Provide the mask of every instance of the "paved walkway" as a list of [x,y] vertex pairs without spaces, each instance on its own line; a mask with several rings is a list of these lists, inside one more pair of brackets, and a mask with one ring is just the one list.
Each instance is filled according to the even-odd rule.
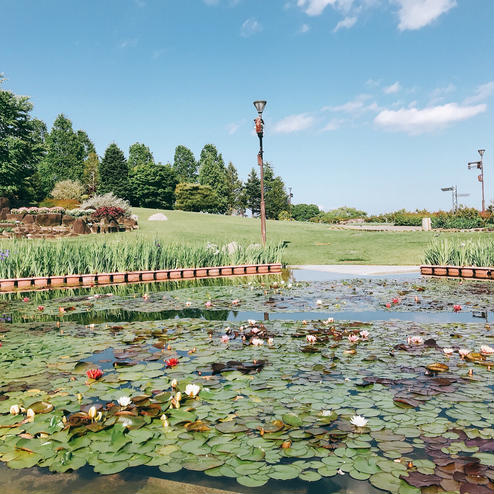
[[420,266],[396,266],[374,265],[292,265],[288,268],[295,269],[299,269],[324,272],[343,274],[371,276],[380,275],[404,274],[411,273],[420,273]]

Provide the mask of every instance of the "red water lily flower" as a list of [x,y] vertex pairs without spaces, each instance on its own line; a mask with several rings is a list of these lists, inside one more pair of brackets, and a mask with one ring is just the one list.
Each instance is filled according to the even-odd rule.
[[386,308],[390,308],[391,306],[391,304],[390,303],[386,303]]
[[23,300],[23,302],[27,302],[25,303],[29,302],[30,299],[28,297],[24,297]]
[[90,369],[86,371],[86,376],[87,374],[88,378],[96,380],[102,377],[103,373],[104,372],[100,369]]
[[393,304],[398,304],[399,302],[399,298],[393,298],[392,301]]
[[37,307],[38,311],[43,311],[45,307],[41,305],[40,305]]
[[453,307],[453,311],[456,312],[458,312],[462,310],[462,309],[461,305],[455,304]]
[[166,360],[165,364],[167,368],[170,368],[175,366],[178,365],[179,361],[179,360],[175,358],[171,358],[171,359]]

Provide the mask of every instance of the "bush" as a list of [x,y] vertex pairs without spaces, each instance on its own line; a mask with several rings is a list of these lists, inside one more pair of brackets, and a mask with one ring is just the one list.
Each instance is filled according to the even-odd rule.
[[203,185],[192,183],[179,183],[176,187],[175,192],[176,200],[175,205],[175,209],[186,211],[217,213],[220,209],[220,202],[217,193],[208,185]]
[[65,199],[80,201],[84,192],[84,186],[78,181],[68,180],[64,180],[56,183],[53,189],[50,194],[51,197],[58,200],[67,200]]
[[345,207],[342,207],[326,212],[321,212],[316,216],[309,220],[313,222],[326,223],[331,224],[338,223],[349,220],[349,219],[364,218],[368,215],[366,212],[353,208]]
[[78,201],[71,199],[58,200],[49,198],[47,198],[39,203],[40,208],[41,207],[46,207],[50,208],[55,207],[59,207],[65,209],[73,209],[79,206],[79,201]]
[[91,216],[94,220],[99,220],[104,218],[108,220],[117,220],[125,215],[125,209],[118,207],[100,207],[93,212]]
[[29,214],[33,215],[44,214],[62,214],[65,212],[64,208],[56,207],[49,208],[47,207],[30,207],[28,208],[24,207],[14,209],[11,210],[12,214]]
[[320,211],[318,206],[314,204],[305,204],[300,204],[293,205],[291,210],[293,219],[297,221],[308,221],[315,216],[319,215]]
[[292,219],[290,213],[287,211],[281,211],[278,217],[279,220],[284,221],[289,221]]
[[88,216],[95,212],[95,210],[93,209],[88,209],[84,210],[79,208],[76,208],[71,210],[67,210],[66,213],[67,215],[75,217],[79,217]]
[[103,207],[112,208],[110,207],[120,208],[124,210],[126,216],[130,214],[130,206],[129,202],[123,199],[117,197],[111,192],[101,195],[97,195],[85,201],[80,205],[80,209],[92,209],[96,210]]

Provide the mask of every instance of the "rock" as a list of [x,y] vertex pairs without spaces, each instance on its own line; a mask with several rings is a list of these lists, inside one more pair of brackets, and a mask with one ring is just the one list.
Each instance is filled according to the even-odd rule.
[[127,230],[136,229],[138,228],[137,221],[131,217],[129,218],[125,217],[120,220],[120,224],[122,224],[125,228]]
[[5,208],[10,209],[10,202],[8,198],[4,197],[0,197],[0,209],[4,209]]
[[91,233],[91,231],[86,222],[85,219],[81,218],[76,218],[72,225],[72,229],[73,233],[78,234],[87,234]]
[[10,210],[8,207],[5,207],[0,209],[0,220],[4,220],[7,219],[7,215],[9,214]]
[[22,220],[24,224],[34,224],[35,222],[35,216],[30,214],[26,214]]
[[151,215],[148,219],[148,221],[167,221],[168,219],[164,214],[160,213],[158,213]]
[[57,226],[62,224],[62,214],[60,213],[47,213],[45,214],[39,214],[35,215],[36,220],[35,220],[38,225],[43,226]]
[[9,213],[6,215],[6,219],[9,220],[16,221],[20,221],[23,219],[24,215],[25,214],[15,214]]
[[63,215],[62,220],[62,225],[64,226],[68,226],[68,227],[72,226],[76,219],[74,216],[67,215]]

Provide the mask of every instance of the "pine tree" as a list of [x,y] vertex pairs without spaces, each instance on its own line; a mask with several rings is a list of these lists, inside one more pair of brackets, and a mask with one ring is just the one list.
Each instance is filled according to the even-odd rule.
[[186,182],[193,183],[197,181],[198,175],[197,171],[198,165],[195,159],[194,155],[190,149],[182,145],[176,147],[174,158],[173,168],[180,182]]
[[245,209],[244,203],[243,190],[243,185],[241,181],[238,176],[238,172],[232,162],[229,162],[228,166],[226,170],[227,194],[227,210],[228,214],[238,213],[243,214]]
[[247,208],[251,210],[252,216],[258,216],[260,213],[260,201],[261,197],[260,180],[255,169],[253,167],[244,186],[245,196],[245,203]]
[[127,163],[124,154],[116,144],[112,143],[108,147],[102,160],[101,160],[99,169],[100,175],[100,183],[99,192],[103,194],[108,192],[112,192],[118,197],[125,199],[127,199],[129,195],[129,172]]
[[135,166],[147,164],[154,163],[154,158],[148,146],[137,142],[129,147],[128,166],[129,170],[132,170]]
[[218,212],[224,214],[228,208],[228,189],[227,174],[222,155],[218,153],[214,145],[209,144],[205,146],[201,152],[201,157],[199,163],[199,183],[202,185],[209,185],[216,193],[219,199],[219,203]]
[[266,162],[264,165],[264,189],[265,199],[266,219],[278,219],[281,212],[284,211],[289,211],[289,197],[285,190],[284,182],[280,176],[275,176],[272,165]]

